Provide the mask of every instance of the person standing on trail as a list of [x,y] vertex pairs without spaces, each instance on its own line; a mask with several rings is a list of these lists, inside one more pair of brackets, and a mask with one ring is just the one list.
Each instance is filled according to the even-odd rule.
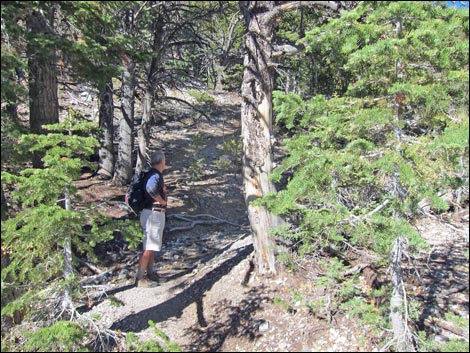
[[139,265],[136,277],[136,285],[139,287],[152,287],[158,285],[158,277],[154,269],[155,252],[161,250],[163,233],[165,222],[165,214],[167,206],[168,192],[164,184],[163,173],[166,167],[165,154],[161,151],[157,151],[152,154],[150,158],[150,175],[145,183],[145,189],[144,208],[141,213],[140,220],[144,235],[143,248],[143,252],[139,261]]

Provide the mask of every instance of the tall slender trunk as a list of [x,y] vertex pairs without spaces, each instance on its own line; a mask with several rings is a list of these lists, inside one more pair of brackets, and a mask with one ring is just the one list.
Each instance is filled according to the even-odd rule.
[[[31,133],[45,133],[41,125],[59,123],[58,100],[58,90],[56,66],[56,55],[55,48],[46,46],[41,47],[33,41],[28,41],[29,90],[30,127]],[[54,31],[42,12],[38,11],[34,11],[28,16],[27,23],[28,29],[33,36],[43,35],[54,36]],[[39,154],[35,154],[33,158],[33,167],[39,167],[42,165]]]
[[132,156],[134,144],[134,138],[133,134],[134,124],[134,104],[135,82],[135,63],[132,59],[128,59],[128,63],[125,68],[122,78],[122,90],[121,105],[122,117],[119,126],[119,140],[118,153],[113,182],[116,185],[125,185],[131,181],[133,174],[133,163]]
[[[70,313],[73,311],[72,296],[72,288],[70,282],[73,275],[72,256],[71,237],[69,233],[65,232],[63,235],[63,255],[64,263],[63,276],[66,283],[65,284],[64,291],[61,304],[62,308],[62,313]],[[65,194],[65,209],[68,211],[72,211],[72,205],[70,196],[67,191]]]
[[7,219],[8,217],[8,207],[4,193],[3,189],[3,185],[1,188],[1,219],[2,221]]
[[111,179],[114,173],[115,161],[114,138],[114,129],[113,122],[114,116],[113,93],[113,88],[112,81],[108,81],[100,95],[99,125],[102,131],[101,145],[99,152],[99,168],[98,173],[102,178]]
[[154,90],[151,84],[148,84],[145,93],[143,101],[143,112],[141,125],[138,132],[138,152],[135,170],[135,173],[138,174],[145,168],[147,164],[147,160],[146,156],[147,146],[150,138],[151,112],[154,100]]
[[271,42],[273,37],[273,26],[272,21],[265,21],[263,14],[274,7],[274,2],[270,1],[262,2],[241,2],[241,6],[248,32],[245,37],[245,47],[244,70],[242,88],[242,102],[241,113],[243,148],[243,171],[246,202],[252,231],[258,269],[258,274],[275,274],[274,242],[269,231],[281,223],[280,219],[267,211],[265,207],[255,205],[251,202],[269,193],[276,191],[274,184],[268,179],[273,167],[273,158],[271,138],[272,132],[272,106],[273,72],[270,62],[272,54]]
[[147,163],[146,153],[147,151],[147,146],[150,139],[150,133],[152,113],[152,109],[155,99],[157,73],[161,64],[161,58],[165,50],[163,41],[164,33],[164,21],[157,17],[154,22],[153,45],[153,55],[147,76],[146,88],[143,103],[143,113],[141,125],[138,131],[138,150],[135,173],[140,173],[145,167]]

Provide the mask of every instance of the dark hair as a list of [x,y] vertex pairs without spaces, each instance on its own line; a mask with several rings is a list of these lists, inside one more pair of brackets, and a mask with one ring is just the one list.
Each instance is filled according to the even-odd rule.
[[163,152],[164,151],[157,151],[153,153],[152,154],[150,157],[150,166],[156,165],[161,163],[164,159],[165,161],[165,156]]

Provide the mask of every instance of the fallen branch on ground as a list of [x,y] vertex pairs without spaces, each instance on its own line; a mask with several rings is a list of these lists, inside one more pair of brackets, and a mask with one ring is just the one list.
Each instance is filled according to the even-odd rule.
[[91,271],[95,272],[94,273],[99,275],[102,274],[102,270],[101,270],[95,266],[85,260],[82,259],[77,257],[77,260],[81,263],[88,267]]
[[[208,214],[187,215],[173,214],[166,217],[169,218],[175,218],[192,224],[185,226],[174,227],[169,229],[168,232],[180,231],[192,229],[197,225],[212,225],[224,223],[241,228],[243,225],[236,224],[221,218]],[[193,220],[196,218],[211,218],[215,220]]]
[[424,325],[429,328],[435,333],[443,333],[438,331],[436,327],[437,325],[442,331],[442,329],[452,333],[453,334],[461,337],[467,342],[469,342],[469,333],[464,330],[460,328],[456,327],[449,323],[443,320],[442,320],[432,317],[433,318],[428,318],[424,320]]
[[363,269],[372,265],[372,263],[361,263],[347,270],[342,272],[341,275],[344,277],[351,275],[357,272],[361,272]]
[[107,271],[93,276],[84,277],[84,278],[80,280],[80,284],[82,285],[91,283],[94,281],[101,282],[105,280],[105,277],[112,275],[112,274],[115,270],[115,268],[112,269]]

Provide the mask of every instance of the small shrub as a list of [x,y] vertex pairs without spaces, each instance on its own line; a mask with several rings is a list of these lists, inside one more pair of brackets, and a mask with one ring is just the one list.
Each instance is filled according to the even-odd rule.
[[228,158],[225,155],[218,158],[215,164],[217,169],[221,171],[232,171],[234,168],[234,163]]
[[206,166],[205,160],[206,159],[202,158],[200,159],[194,160],[189,167],[189,175],[192,181],[198,181],[202,179],[202,178],[205,174]]
[[86,333],[76,324],[68,321],[58,321],[52,325],[44,328],[41,328],[34,332],[29,334],[27,340],[24,345],[24,351],[34,352],[32,351],[54,352],[79,351],[89,351],[80,345]]
[[189,149],[197,153],[200,151],[207,142],[208,141],[208,137],[200,134],[196,135],[195,135],[191,138],[191,142],[189,144]]
[[203,91],[202,92],[194,90],[189,90],[188,92],[191,96],[195,98],[198,103],[203,104],[211,104],[215,103],[215,98],[207,92]]
[[292,254],[285,251],[283,251],[278,254],[276,258],[278,262],[284,265],[287,269],[287,270],[292,272],[296,270],[297,269],[297,265],[294,259]]

